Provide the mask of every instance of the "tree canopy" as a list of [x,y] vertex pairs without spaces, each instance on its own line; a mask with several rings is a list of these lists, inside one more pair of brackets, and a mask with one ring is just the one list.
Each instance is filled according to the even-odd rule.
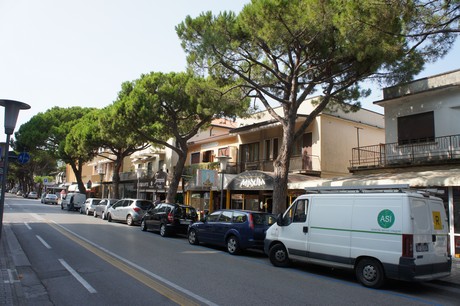
[[[130,95],[118,109],[122,115],[130,118],[131,126],[143,136],[146,141],[164,146],[178,154],[178,160],[174,168],[173,177],[170,184],[166,200],[172,202],[174,201],[179,183],[182,176],[188,150],[187,141],[197,134],[199,130],[207,125],[215,118],[231,118],[239,115],[243,116],[248,109],[249,101],[243,97],[241,91],[228,91],[228,88],[209,79],[200,78],[187,73],[166,73],[153,72],[143,75],[137,80],[129,84],[125,84],[122,88],[132,88]],[[167,141],[172,138],[173,142]]]
[[81,154],[73,147],[66,146],[66,139],[72,128],[85,114],[93,109],[88,108],[76,107],[67,108],[53,107],[45,112],[37,114],[19,128],[18,132],[15,133],[15,148],[20,151],[25,150],[42,150],[53,156],[58,160],[60,160],[70,165],[75,174],[80,191],[84,194],[85,190],[81,175],[82,166],[93,158],[94,155],[89,154]]

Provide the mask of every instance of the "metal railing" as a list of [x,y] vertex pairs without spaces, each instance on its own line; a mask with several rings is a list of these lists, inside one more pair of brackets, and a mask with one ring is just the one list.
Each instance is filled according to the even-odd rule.
[[434,138],[434,141],[407,144],[391,143],[360,147],[352,149],[352,159],[350,162],[350,169],[369,168],[374,168],[407,165],[420,165],[453,160],[460,159],[460,135],[453,135]]
[[[308,155],[306,156],[295,156],[291,157],[289,171],[321,171],[320,159],[319,156],[313,155]],[[239,172],[243,172],[249,170],[258,170],[262,171],[273,172],[274,168],[273,164],[274,160],[270,159],[271,160],[264,160],[243,162],[239,164]]]

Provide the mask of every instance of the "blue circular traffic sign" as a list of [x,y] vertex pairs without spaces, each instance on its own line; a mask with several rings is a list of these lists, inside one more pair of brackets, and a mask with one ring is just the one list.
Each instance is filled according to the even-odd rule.
[[30,156],[29,153],[25,152],[23,152],[19,154],[17,158],[19,163],[21,164],[25,164],[26,163],[30,160]]

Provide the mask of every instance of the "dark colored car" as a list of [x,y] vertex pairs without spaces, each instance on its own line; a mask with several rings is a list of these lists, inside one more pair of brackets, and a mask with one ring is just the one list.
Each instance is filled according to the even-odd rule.
[[145,231],[148,230],[158,230],[161,236],[163,237],[174,234],[187,234],[188,227],[193,223],[197,221],[197,211],[191,206],[173,203],[161,203],[149,210],[142,219],[141,224],[141,230]]
[[238,254],[241,250],[251,248],[263,249],[266,230],[276,221],[276,216],[269,213],[244,210],[220,210],[212,213],[206,217],[201,221],[195,223],[190,226],[188,232],[188,240],[190,244],[206,243],[221,246],[225,246],[230,254]]

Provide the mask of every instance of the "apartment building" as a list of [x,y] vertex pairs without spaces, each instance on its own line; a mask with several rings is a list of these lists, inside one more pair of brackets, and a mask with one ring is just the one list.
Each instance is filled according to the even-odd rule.
[[[278,155],[282,138],[282,128],[278,122],[274,121],[267,111],[262,111],[248,118],[240,119],[233,123],[218,127],[214,125],[190,142],[189,156],[186,163],[189,169],[197,169],[188,174],[191,178],[186,188],[187,202],[201,211],[212,211],[219,208],[229,208],[271,211],[273,187],[273,163]],[[299,182],[320,178],[327,178],[348,175],[348,166],[352,157],[351,152],[353,147],[384,141],[384,124],[382,115],[365,109],[354,112],[346,112],[340,109],[323,111],[310,126],[302,137],[295,143],[289,171],[289,197],[294,198],[305,191],[296,187]],[[299,112],[297,125],[314,109],[314,98],[304,102]],[[228,164],[223,170],[219,170],[220,164],[216,158],[223,155],[229,156]],[[274,110],[280,113],[281,107]]]

